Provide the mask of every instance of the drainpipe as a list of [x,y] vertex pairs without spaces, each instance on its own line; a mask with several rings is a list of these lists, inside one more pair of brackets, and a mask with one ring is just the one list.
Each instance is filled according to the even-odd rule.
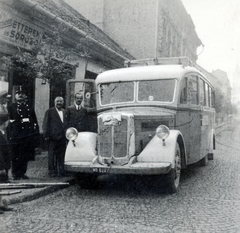
[[[72,30],[80,36],[85,38],[87,39],[94,44],[106,50],[111,53],[124,60],[129,60],[128,58],[124,56],[113,50],[107,46],[103,44],[95,39],[91,37],[85,32],[70,24],[66,22],[57,16],[53,14],[46,10],[42,7],[36,3],[32,2],[28,0],[19,0],[17,1],[22,3],[26,6],[30,8],[28,12],[31,12],[31,10],[35,10],[41,14],[45,15],[46,17],[50,19],[54,22],[61,24],[65,26],[69,29]],[[9,5],[11,5],[12,4],[14,0],[0,0],[1,1]]]

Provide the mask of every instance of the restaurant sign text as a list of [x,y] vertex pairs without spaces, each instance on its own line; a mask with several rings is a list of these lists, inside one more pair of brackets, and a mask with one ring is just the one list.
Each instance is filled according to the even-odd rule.
[[8,14],[5,10],[5,12],[0,10],[0,39],[16,46],[31,50],[34,46],[36,46],[39,44],[43,34],[43,30],[35,25],[19,18],[13,17],[15,16]]

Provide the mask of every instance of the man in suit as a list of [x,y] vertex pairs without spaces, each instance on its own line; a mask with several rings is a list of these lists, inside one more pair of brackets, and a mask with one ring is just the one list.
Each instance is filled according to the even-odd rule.
[[48,157],[48,173],[50,177],[61,176],[66,176],[66,174],[64,170],[64,160],[66,145],[66,139],[65,135],[66,127],[66,111],[67,110],[63,109],[64,100],[62,97],[58,96],[59,97],[56,97],[54,102],[55,106],[49,109],[45,112],[45,114],[43,122],[43,136],[47,142],[48,140],[49,142]]
[[8,118],[8,114],[7,107],[8,99],[6,98],[10,97],[6,91],[2,91],[1,93],[0,91],[0,181],[7,182],[8,180],[8,170],[10,169],[11,165],[11,160],[10,147],[8,141],[7,134]]
[[68,107],[67,110],[67,117],[68,127],[73,127],[77,129],[79,131],[77,132],[88,131],[89,129],[88,120],[88,116],[87,109],[82,106],[83,97],[82,93],[76,93],[75,96],[74,104]]
[[25,90],[20,86],[16,91],[15,97],[16,101],[9,106],[9,124],[8,128],[9,134],[9,141],[11,145],[12,151],[12,171],[13,179],[29,179],[25,174],[27,170],[28,161],[34,157],[35,149],[38,145],[38,142],[34,141],[39,137],[39,128],[36,116],[33,105],[29,101],[27,95],[27,90]]
[[[6,128],[8,124],[8,116],[7,105],[8,99],[6,98],[10,97],[7,92],[8,91],[1,91],[0,94],[0,182],[8,182],[8,170],[10,169],[11,161],[10,148],[8,143],[7,136]],[[0,194],[0,214],[4,214],[4,211],[9,211],[13,210],[13,209],[7,206],[7,203],[5,199],[4,200]]]

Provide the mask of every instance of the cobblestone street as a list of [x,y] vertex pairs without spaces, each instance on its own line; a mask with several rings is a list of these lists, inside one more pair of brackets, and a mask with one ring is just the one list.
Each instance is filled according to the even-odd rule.
[[81,189],[78,185],[74,185],[33,201],[10,205],[16,210],[12,212],[6,212],[0,216],[0,232],[7,233],[59,232],[57,233],[76,232],[163,232],[227,232],[229,233],[240,232],[240,175],[239,171],[240,161],[240,124],[237,127],[224,131],[216,137],[217,147],[215,152],[214,160],[210,161],[206,167],[192,166],[182,173],[181,185],[177,193],[173,195],[165,194],[162,189],[158,190],[145,183],[136,189],[137,185],[132,185],[131,181],[127,179],[120,180],[115,177],[105,177],[99,181],[103,186],[96,190]]
[[240,0],[130,0],[0,0],[0,233],[233,233],[240,233],[240,4]]

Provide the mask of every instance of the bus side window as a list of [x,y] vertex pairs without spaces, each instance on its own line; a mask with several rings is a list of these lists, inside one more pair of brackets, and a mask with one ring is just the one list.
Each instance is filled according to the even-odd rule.
[[213,91],[211,87],[209,85],[209,105],[210,107],[214,107],[214,102],[213,104],[214,100],[213,95]]
[[213,89],[212,90],[211,94],[212,98],[212,107],[215,107],[215,93]]
[[210,106],[209,101],[209,86],[206,82],[205,84],[205,88],[206,96],[206,105],[209,106]]
[[180,103],[185,104],[187,103],[187,80],[186,76],[183,80],[181,88],[180,99]]
[[196,105],[198,104],[198,77],[196,76],[190,76],[188,84],[188,97],[189,103]]
[[199,95],[200,94],[199,98],[200,102],[200,105],[205,106],[206,106],[206,97],[205,88],[205,84],[204,82],[200,77],[199,82],[199,93],[200,91]]

